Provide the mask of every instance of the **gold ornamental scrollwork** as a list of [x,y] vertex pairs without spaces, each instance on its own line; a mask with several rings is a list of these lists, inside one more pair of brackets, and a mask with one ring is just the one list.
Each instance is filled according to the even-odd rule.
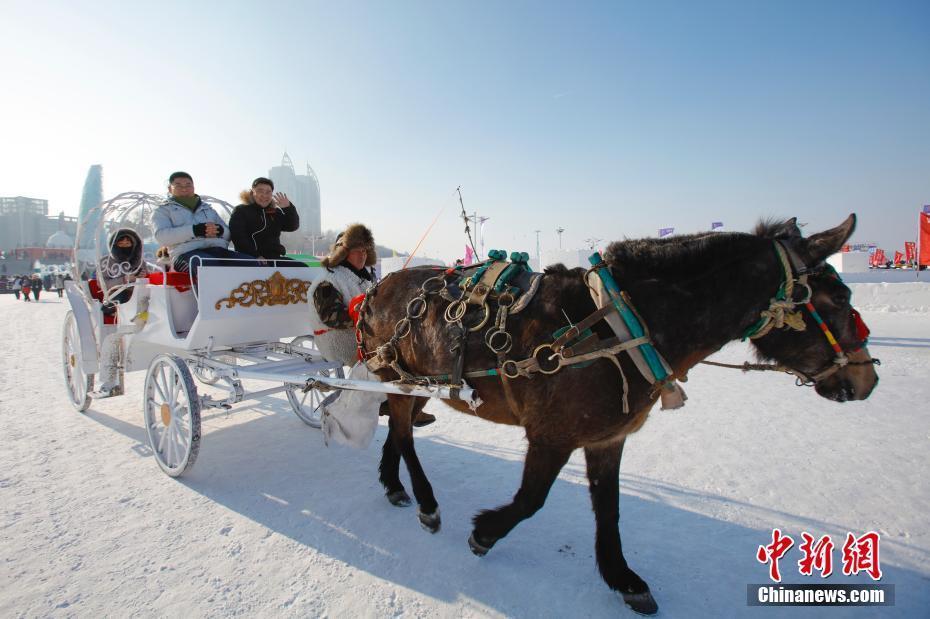
[[243,283],[230,292],[230,296],[216,301],[215,308],[218,310],[222,309],[222,304],[226,303],[226,308],[231,308],[237,305],[244,307],[259,306],[269,306],[308,303],[307,292],[312,282],[296,279],[287,279],[281,273],[277,271],[266,280],[255,280]]

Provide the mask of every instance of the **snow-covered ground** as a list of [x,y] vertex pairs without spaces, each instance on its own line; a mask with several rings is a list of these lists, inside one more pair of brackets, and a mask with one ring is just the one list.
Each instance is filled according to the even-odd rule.
[[[600,579],[593,557],[594,529],[581,453],[575,454],[555,485],[545,507],[480,559],[466,545],[474,512],[506,502],[518,486],[525,442],[519,429],[493,425],[431,404],[440,421],[417,432],[417,448],[441,505],[444,528],[434,536],[421,530],[413,508],[397,509],[385,501],[376,473],[386,428],[383,422],[370,449],[363,451],[323,446],[320,434],[297,419],[283,398],[267,398],[231,412],[205,414],[203,444],[197,464],[179,481],[165,476],[152,459],[141,420],[141,372],[127,376],[127,396],[94,402],[87,414],[76,414],[66,400],[59,365],[61,325],[67,306],[51,295],[28,305],[2,294],[0,310],[0,617],[119,616],[607,617],[633,615]],[[930,422],[930,308],[928,283],[906,290],[895,284],[856,284],[873,336],[871,352],[882,359],[881,382],[869,401],[838,405],[794,385],[791,377],[769,374],[750,375],[704,366],[694,369],[686,386],[691,401],[682,412],[654,412],[642,431],[628,439],[621,475],[621,527],[627,559],[651,587],[664,617],[784,616],[930,617]],[[755,560],[757,546],[769,543],[775,526],[798,541],[780,565],[785,582],[817,583],[821,578],[799,576],[796,563],[801,532],[834,537],[834,584],[872,582],[867,576],[842,576],[840,547],[846,533],[881,532],[882,583],[896,585],[894,608],[762,608],[746,606],[747,584],[767,582],[768,568]],[[747,358],[747,346],[735,343],[714,358],[737,362]]]

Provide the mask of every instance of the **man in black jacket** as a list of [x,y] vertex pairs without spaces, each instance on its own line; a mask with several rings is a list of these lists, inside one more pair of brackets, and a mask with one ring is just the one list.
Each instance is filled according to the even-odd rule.
[[284,193],[274,193],[273,181],[260,176],[253,181],[251,190],[245,190],[240,195],[243,202],[235,208],[229,222],[231,238],[236,251],[256,257],[260,262],[280,260],[290,261],[289,266],[306,266],[301,262],[285,257],[285,249],[280,240],[281,232],[291,232],[299,229],[299,215],[296,208]]

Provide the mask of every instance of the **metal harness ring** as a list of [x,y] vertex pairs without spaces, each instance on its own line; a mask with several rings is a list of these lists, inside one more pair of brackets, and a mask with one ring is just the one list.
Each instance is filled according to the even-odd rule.
[[423,317],[427,310],[427,302],[424,296],[417,296],[409,301],[406,307],[406,317],[409,319],[419,319]]
[[484,314],[481,320],[478,324],[473,327],[468,327],[468,332],[475,332],[481,329],[486,325],[490,318],[490,309],[486,302],[483,306]]
[[409,319],[405,317],[399,320],[395,325],[395,330],[394,337],[398,340],[405,338],[410,332],[411,328],[411,324]]
[[[490,329],[485,336],[485,342],[488,348],[493,352],[497,354],[500,354],[508,352],[512,346],[512,337],[508,332],[498,329]],[[496,342],[500,345],[495,346],[496,341],[501,339],[502,337],[504,341]]]
[[[535,358],[540,372],[544,374],[553,374],[559,371],[561,367],[561,358],[559,354],[555,352],[550,344],[542,344],[533,351],[533,358]],[[547,350],[550,354],[546,355],[540,354]]]
[[[499,294],[497,298],[497,302],[500,307],[510,308],[514,304],[516,300],[513,294],[508,291],[506,291]],[[505,298],[508,302],[504,303]]]
[[[519,367],[516,361],[509,359],[502,363],[500,370],[503,375],[509,379],[513,379],[517,378],[521,376]],[[513,371],[508,370],[512,367]]]
[[[420,289],[427,294],[436,294],[446,287],[446,281],[444,276],[434,276],[424,281]],[[439,285],[434,288],[428,285],[432,282],[434,282]]]

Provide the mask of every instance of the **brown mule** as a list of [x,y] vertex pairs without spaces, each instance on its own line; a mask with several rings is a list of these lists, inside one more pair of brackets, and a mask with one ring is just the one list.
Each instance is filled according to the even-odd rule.
[[[857,335],[848,289],[824,263],[825,258],[840,249],[855,228],[853,214],[839,227],[803,239],[794,221],[761,225],[755,234],[719,233],[617,242],[609,247],[604,257],[620,287],[628,293],[648,327],[654,344],[679,378],[700,361],[753,328],[785,280],[785,271],[774,247],[776,239],[791,253],[791,281],[806,271],[812,306],[836,338],[853,362],[833,368],[839,358],[810,313],[802,312],[803,330],[773,329],[754,342],[760,355],[775,360],[807,376],[826,376],[815,385],[818,395],[838,401],[865,399],[878,381],[872,361]],[[625,437],[642,426],[658,397],[648,382],[637,372],[626,354],[618,358],[628,381],[629,414],[622,414],[620,373],[610,360],[600,359],[583,368],[565,368],[554,374],[510,379],[495,375],[468,380],[484,402],[473,412],[465,403],[450,401],[452,408],[498,423],[524,426],[528,443],[522,483],[510,504],[476,514],[469,544],[474,553],[482,556],[517,525],[541,508],[556,477],[575,449],[584,449],[596,528],[596,558],[603,579],[636,612],[650,615],[658,609],[647,584],[626,564],[619,535],[619,468]],[[509,359],[526,359],[559,328],[580,321],[596,310],[579,268],[571,271],[559,265],[549,268],[532,302],[506,324],[514,340]],[[389,394],[390,420],[380,466],[380,479],[391,502],[397,506],[411,503],[398,475],[401,457],[407,465],[422,527],[434,533],[441,527],[438,504],[414,448],[412,422],[427,400]],[[421,267],[389,275],[368,295],[359,324],[362,348],[371,356],[392,337],[409,301],[436,270]],[[448,343],[453,326],[443,317],[448,302],[433,294],[424,315],[396,345],[400,368],[418,377],[449,374],[455,360]],[[499,367],[499,361],[486,347],[482,330],[468,335],[465,373]],[[602,340],[614,336],[602,320],[593,329]],[[397,380],[397,373],[388,368],[377,370],[382,380]]]

